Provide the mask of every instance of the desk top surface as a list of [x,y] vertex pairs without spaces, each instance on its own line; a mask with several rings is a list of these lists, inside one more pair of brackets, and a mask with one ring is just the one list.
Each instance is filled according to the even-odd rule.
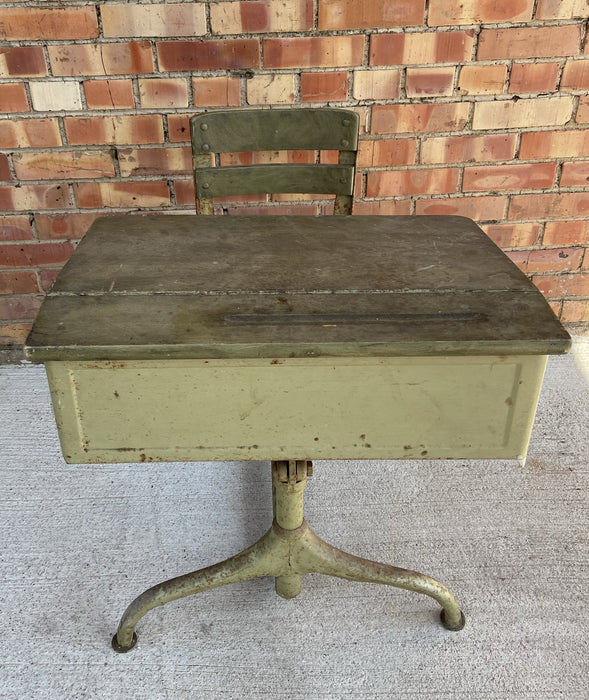
[[25,353],[32,361],[120,359],[294,357],[308,356],[482,354],[544,354],[566,352],[571,341],[538,290],[473,221],[459,217],[422,216],[316,217],[280,216],[222,217],[186,215],[125,215],[97,219],[68,262],[44,302],[26,344]]

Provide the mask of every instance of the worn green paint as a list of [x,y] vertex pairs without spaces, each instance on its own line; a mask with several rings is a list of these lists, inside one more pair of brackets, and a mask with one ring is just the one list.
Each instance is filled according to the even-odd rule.
[[288,164],[267,164],[269,165],[238,166],[211,168],[198,174],[196,181],[196,192],[198,198],[228,196],[240,194],[279,193],[309,193],[351,195],[354,187],[354,169],[348,166],[320,164],[316,165]]
[[570,339],[539,292],[473,222],[457,217],[124,217],[97,220],[66,266],[44,302],[26,344],[27,358],[46,364],[62,448],[68,462],[175,460],[269,459],[274,463],[274,525],[258,543],[227,561],[155,586],[138,597],[124,614],[112,645],[119,652],[133,648],[135,623],[153,607],[200,591],[259,576],[275,576],[277,593],[289,598],[299,593],[303,574],[317,572],[354,580],[387,584],[427,594],[442,604],[444,625],[460,630],[465,620],[452,593],[442,584],[421,574],[357,558],[327,545],[310,531],[303,518],[304,476],[276,476],[283,466],[316,458],[525,458],[547,354],[568,351]]
[[64,455],[69,463],[102,462],[311,459],[520,458],[525,457],[545,364],[545,356],[473,357],[321,358],[176,360],[81,362],[48,362],[46,366]]
[[[197,210],[201,214],[213,214],[213,198],[240,194],[309,193],[336,195],[334,214],[351,214],[359,120],[357,113],[347,110],[324,108],[306,108],[302,109],[263,109],[219,111],[197,115],[191,119],[191,131]],[[339,152],[338,165],[264,164],[252,166],[211,167],[211,154],[231,152],[276,151],[283,150],[335,150]]]
[[571,341],[538,290],[471,220],[458,217],[286,217],[282,216],[206,217],[182,216],[116,216],[97,220],[62,271],[43,304],[27,342],[26,356],[33,361],[249,358],[438,356],[443,355],[542,355],[567,351]]
[[140,619],[152,609],[178,599],[218,587],[263,576],[276,577],[276,591],[284,597],[295,597],[300,592],[303,574],[319,573],[354,581],[385,584],[430,596],[442,606],[442,622],[448,630],[460,630],[464,625],[464,616],[453,593],[443,584],[424,574],[360,558],[333,547],[315,535],[303,518],[303,503],[306,480],[306,462],[274,462],[272,466],[273,501],[275,517],[271,529],[250,548],[218,564],[166,581],[147,590],[132,602],[123,615],[113,641],[113,648],[120,653],[133,649],[137,640],[135,628]]

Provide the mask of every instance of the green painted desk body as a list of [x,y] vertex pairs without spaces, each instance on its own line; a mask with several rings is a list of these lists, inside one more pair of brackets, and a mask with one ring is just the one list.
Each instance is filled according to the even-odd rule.
[[[45,300],[26,345],[27,358],[46,365],[65,460],[73,463],[212,460],[270,460],[288,473],[281,483],[305,483],[301,465],[312,459],[413,458],[525,458],[547,356],[568,351],[570,339],[539,292],[471,220],[455,217],[276,217],[117,216],[98,220],[73,254]],[[423,589],[442,603],[450,629],[460,628],[460,609]],[[131,649],[133,627],[128,620],[114,648]],[[297,594],[297,583],[289,593],[287,578],[297,572],[281,571],[283,595]]]

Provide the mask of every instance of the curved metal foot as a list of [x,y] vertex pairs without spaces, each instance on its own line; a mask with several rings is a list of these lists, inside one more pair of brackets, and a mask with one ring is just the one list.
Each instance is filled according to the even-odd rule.
[[152,609],[168,602],[218,587],[254,578],[288,573],[288,550],[270,529],[256,544],[237,555],[217,564],[163,582],[147,590],[136,598],[128,607],[122,617],[112,643],[113,649],[119,652],[130,651],[136,643],[135,627],[139,620]]
[[307,530],[304,536],[300,539],[301,551],[293,559],[305,566],[306,570],[360,582],[379,583],[427,595],[435,599],[443,608],[443,625],[450,630],[461,630],[465,623],[465,618],[454,595],[445,585],[430,577],[417,572],[369,560],[349,554],[325,542],[315,535],[311,530]]
[[462,611],[460,611],[460,620],[458,624],[452,627],[447,621],[445,612],[444,608],[440,613],[440,617],[442,624],[447,630],[454,631],[459,631],[463,629],[466,622],[465,617]]
[[128,646],[123,646],[119,643],[117,633],[113,637],[111,643],[113,650],[119,653],[125,653],[133,649],[137,642],[137,636],[134,631],[131,642]]

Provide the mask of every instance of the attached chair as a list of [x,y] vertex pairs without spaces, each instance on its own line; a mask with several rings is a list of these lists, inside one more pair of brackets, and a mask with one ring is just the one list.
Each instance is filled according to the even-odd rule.
[[[241,110],[205,113],[191,118],[191,129],[197,208],[198,214],[213,214],[212,198],[250,194],[335,194],[334,215],[351,214],[352,208],[359,119],[357,113],[336,109],[315,109]],[[291,150],[324,151],[339,151],[338,164],[266,164],[211,167],[211,155],[225,153],[287,151]]]

